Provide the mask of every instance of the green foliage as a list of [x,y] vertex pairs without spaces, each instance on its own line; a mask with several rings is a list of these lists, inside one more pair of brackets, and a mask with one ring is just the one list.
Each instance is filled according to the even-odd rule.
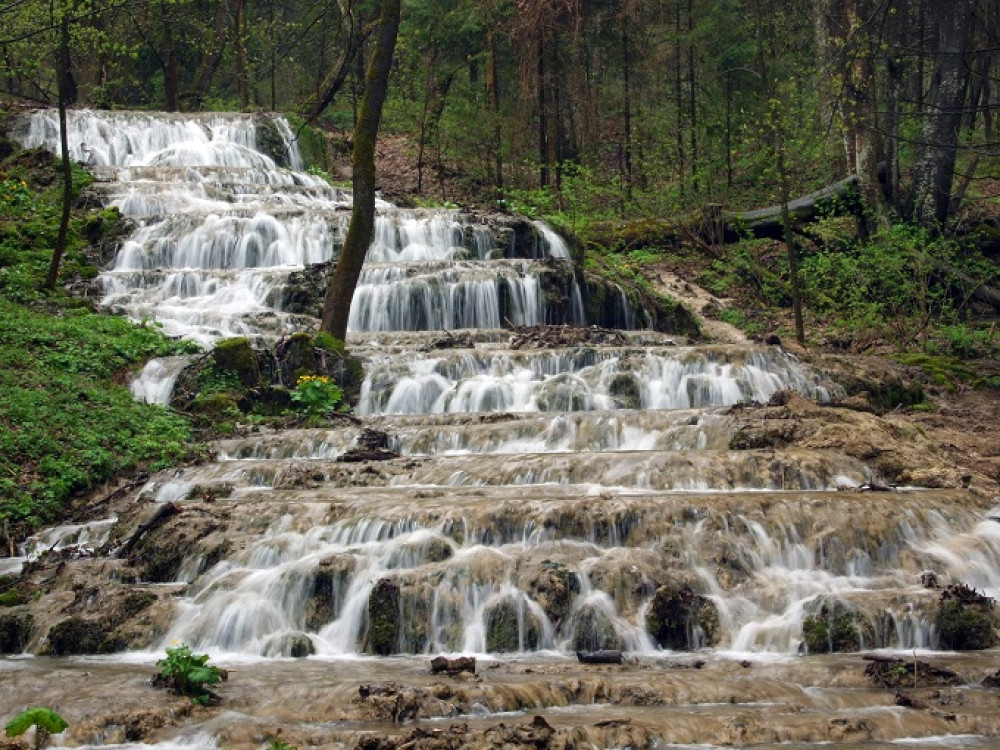
[[[126,384],[125,373],[152,357],[192,351],[190,344],[169,341],[155,326],[138,326],[121,317],[91,312],[89,303],[69,296],[60,284],[52,294],[39,290],[47,270],[58,226],[61,189],[54,161],[42,152],[16,152],[5,162],[0,205],[0,464],[0,518],[17,534],[56,518],[71,496],[144,462],[157,469],[189,453],[187,422],[164,408],[135,402]],[[68,249],[61,276],[91,278],[97,271],[79,252],[86,234],[99,235],[112,217],[100,211],[97,221],[74,212]],[[74,190],[78,190],[92,178],[78,167],[74,172]]]
[[344,342],[325,331],[320,331],[315,334],[313,342],[315,346],[330,352],[341,354],[346,353],[346,347]]
[[339,406],[343,398],[342,390],[333,379],[326,376],[316,375],[303,375],[298,378],[295,389],[291,391],[290,396],[293,401],[301,406],[304,411],[311,416],[322,416],[328,414]]
[[270,741],[267,747],[267,750],[298,750],[297,746],[292,745],[276,738]]
[[194,654],[186,643],[166,648],[166,657],[156,662],[160,670],[157,680],[179,694],[189,696],[197,705],[207,705],[212,696],[205,686],[217,684],[225,677],[222,668],[207,664],[209,656],[205,654]]
[[29,730],[32,726],[36,727],[35,746],[36,750],[44,747],[47,742],[49,735],[61,733],[68,727],[68,723],[56,712],[46,707],[34,707],[26,710],[11,719],[5,726],[5,733],[8,738],[22,735]]

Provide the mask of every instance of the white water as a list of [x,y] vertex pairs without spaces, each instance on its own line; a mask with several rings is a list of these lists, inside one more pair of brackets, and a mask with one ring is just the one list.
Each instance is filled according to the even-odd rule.
[[[223,443],[220,462],[155,479],[143,492],[157,501],[185,501],[196,486],[232,483],[236,511],[229,522],[244,544],[202,573],[209,551],[193,543],[176,578],[190,584],[164,642],[180,639],[201,650],[267,656],[289,655],[295,637],[307,638],[318,655],[353,655],[364,648],[371,592],[383,577],[400,586],[398,651],[486,652],[494,617],[513,612],[517,651],[617,646],[646,653],[654,649],[644,617],[656,587],[682,574],[715,603],[719,614],[721,650],[786,657],[800,651],[803,619],[826,601],[848,602],[869,622],[891,619],[891,633],[864,646],[933,647],[932,594],[920,589],[911,557],[924,556],[949,578],[1000,592],[1000,525],[965,511],[946,520],[899,495],[907,511],[881,538],[833,539],[819,519],[830,490],[872,479],[865,464],[838,454],[727,451],[734,427],[711,408],[766,399],[785,388],[822,401],[840,394],[833,382],[781,351],[649,346],[508,350],[501,343],[433,353],[387,347],[363,333],[530,325],[546,319],[536,259],[570,257],[563,239],[539,223],[531,258],[513,258],[489,230],[454,211],[402,211],[381,203],[375,236],[351,313],[352,340],[368,359],[358,415],[379,417],[406,460],[350,472],[335,460],[354,444],[345,430],[312,431],[274,441],[265,436]],[[289,272],[332,259],[344,236],[349,197],[305,172],[285,122],[274,120],[285,140],[287,169],[255,150],[257,124],[252,117],[73,113],[74,156],[103,169],[102,193],[138,226],[102,277],[105,305],[162,323],[166,332],[205,343],[230,335],[274,336],[315,323],[280,309]],[[165,404],[174,370],[161,361],[137,376],[136,397]],[[25,144],[54,146],[53,114],[35,113],[23,138]],[[573,590],[564,608],[542,606],[557,574]],[[583,291],[573,284],[567,319],[585,323]],[[36,545],[59,546],[80,530],[62,528]],[[319,621],[309,611],[324,596],[331,608]],[[624,298],[617,316],[624,322],[634,317]],[[847,512],[867,512],[866,504],[855,500]],[[517,419],[485,421],[484,413]]]

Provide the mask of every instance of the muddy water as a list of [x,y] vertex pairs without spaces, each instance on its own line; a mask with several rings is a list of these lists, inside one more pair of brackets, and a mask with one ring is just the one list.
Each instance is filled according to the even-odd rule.
[[[525,347],[499,325],[542,323],[538,264],[569,261],[560,237],[541,225],[532,250],[513,260],[502,237],[454,212],[403,212],[381,203],[378,234],[352,317],[351,348],[367,362],[358,426],[341,421],[316,429],[253,432],[216,444],[214,461],[160,474],[114,500],[93,523],[47,530],[22,551],[24,560],[74,547],[82,558],[44,561],[28,575],[44,595],[18,609],[36,617],[24,655],[0,659],[0,715],[48,704],[71,721],[66,745],[117,745],[139,741],[163,747],[258,748],[275,736],[300,747],[355,747],[373,736],[402,747],[815,747],[829,742],[858,747],[991,747],[1000,735],[1000,698],[978,684],[1000,667],[1000,653],[940,653],[939,591],[922,586],[922,573],[1000,593],[1000,529],[990,496],[960,488],[866,493],[860,487],[882,479],[866,461],[875,451],[844,450],[846,439],[793,440],[804,425],[803,409],[773,412],[776,440],[761,446],[746,438],[737,406],[792,391],[821,404],[844,396],[836,381],[777,348],[695,346],[663,333],[633,332],[610,343]],[[342,235],[348,196],[303,173],[284,121],[271,122],[286,139],[283,156],[258,152],[254,118],[78,113],[73,120],[82,157],[105,170],[101,194],[141,224],[103,276],[106,305],[162,321],[168,331],[209,344],[224,335],[247,334],[264,340],[316,322],[281,311],[280,291],[290,272],[331,257]],[[146,684],[164,647],[183,640],[231,671],[219,706],[201,709]],[[874,651],[946,665],[959,673],[953,684],[903,686],[919,708],[897,706],[896,690],[865,677],[862,654]],[[129,650],[113,656],[48,657],[50,628],[72,616],[110,630]],[[881,441],[900,431],[871,414],[813,408],[808,419],[835,426],[830,434]],[[851,654],[807,653],[805,622],[833,612],[848,619]],[[136,378],[136,397],[162,403],[182,361],[153,363]],[[139,554],[120,560],[121,543],[165,501],[182,510],[146,537]],[[431,676],[428,661],[436,653],[476,655],[476,675]],[[363,436],[362,428],[378,430],[396,459],[344,461]],[[579,665],[576,650],[624,649],[624,665]],[[441,328],[467,327],[466,338],[442,351],[428,345]],[[23,126],[27,143],[52,140],[45,114]],[[582,289],[573,288],[565,320],[587,323]],[[151,605],[123,616],[120,602],[137,594]],[[663,643],[664,618],[682,621],[679,638]],[[698,604],[694,609],[660,611],[675,597]],[[623,302],[619,318],[637,320]]]

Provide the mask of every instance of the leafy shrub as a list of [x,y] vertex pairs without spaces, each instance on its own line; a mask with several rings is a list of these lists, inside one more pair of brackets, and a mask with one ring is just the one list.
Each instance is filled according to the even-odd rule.
[[26,710],[16,716],[8,722],[5,728],[6,737],[17,737],[28,731],[33,725],[36,729],[35,742],[36,750],[45,746],[51,734],[58,734],[62,732],[68,727],[68,723],[56,712],[46,707],[34,707]]
[[225,672],[219,667],[208,665],[209,656],[205,654],[194,654],[186,644],[180,644],[166,649],[166,657],[156,662],[161,671],[154,680],[157,684],[167,687],[179,694],[189,696],[197,705],[207,705],[212,698],[212,694],[206,686],[215,684],[225,679]]
[[290,393],[291,399],[298,404],[311,416],[320,416],[328,414],[339,406],[343,398],[343,391],[332,378],[320,375],[303,375],[298,378],[295,389]]

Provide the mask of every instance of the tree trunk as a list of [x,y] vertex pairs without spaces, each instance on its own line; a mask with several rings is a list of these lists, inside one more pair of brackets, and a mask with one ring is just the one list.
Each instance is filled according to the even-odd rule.
[[538,128],[539,166],[540,187],[546,187],[549,183],[549,155],[546,87],[545,42],[544,32],[540,27],[538,32],[537,67],[537,74]]
[[205,55],[196,71],[191,89],[184,97],[185,108],[191,111],[196,111],[200,109],[213,79],[222,61],[227,41],[228,24],[227,19],[227,6],[225,0],[219,0],[215,15],[213,41],[211,51]]
[[499,195],[503,188],[503,171],[502,138],[500,119],[500,96],[497,69],[497,54],[495,32],[491,29],[487,35],[487,44],[488,56],[486,72],[486,89],[494,122],[493,137],[494,173],[495,187]]
[[246,0],[235,0],[235,32],[234,37],[237,86],[237,91],[241,110],[246,111],[249,106],[249,78],[247,64],[246,41]]
[[913,188],[915,217],[922,226],[935,229],[940,228],[948,219],[959,135],[969,79],[967,52],[975,0],[955,0],[936,7],[939,14],[937,55],[928,105],[923,115],[922,140],[913,170]]
[[69,16],[70,8],[63,7],[60,22],[60,44],[57,56],[57,72],[58,106],[60,130],[61,162],[63,182],[62,208],[58,233],[50,266],[43,288],[54,290],[58,276],[59,268],[67,245],[68,229],[73,198],[72,191],[72,167],[69,155],[67,124],[67,105],[73,88],[70,51]]
[[173,32],[173,24],[171,16],[171,9],[172,5],[162,1],[160,6],[163,24],[164,46],[164,63],[163,67],[164,77],[165,100],[164,105],[166,112],[176,112],[179,108],[179,76],[177,50]]
[[353,157],[353,203],[351,219],[346,239],[335,269],[329,279],[320,329],[343,341],[346,337],[351,302],[374,229],[376,177],[375,166],[375,148],[382,110],[388,87],[388,82],[400,20],[400,0],[382,0],[377,42],[365,76],[365,85],[355,129]]

